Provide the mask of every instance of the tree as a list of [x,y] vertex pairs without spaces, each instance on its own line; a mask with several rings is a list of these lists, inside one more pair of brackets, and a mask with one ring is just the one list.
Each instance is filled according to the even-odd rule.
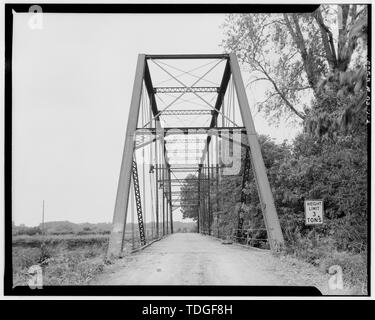
[[196,222],[198,218],[198,182],[196,176],[190,173],[184,180],[183,184],[181,187],[181,199],[180,201],[182,210],[183,218],[192,218]]
[[[366,104],[367,90],[366,86],[367,74],[367,62],[366,58],[367,52],[367,6],[351,5],[339,5],[333,15],[329,15],[329,10],[333,11],[331,6],[323,7],[322,12],[323,10],[328,18],[330,16],[334,19],[331,23],[337,24],[338,32],[337,39],[333,39],[332,32],[328,26],[322,15],[321,10],[317,10],[313,16],[319,25],[325,50],[324,51],[330,66],[328,75],[324,78],[322,78],[318,86],[318,99],[313,105],[309,118],[306,122],[306,126],[309,132],[316,134],[318,136],[326,135],[331,137],[337,134],[343,134],[339,131],[345,130],[344,134],[348,134],[353,133],[358,134],[366,128]],[[337,43],[336,50],[334,43]]]
[[[311,100],[317,99],[318,103],[325,91],[334,89],[334,94],[345,97],[353,91],[357,94],[361,91],[362,95],[358,95],[352,99],[351,108],[364,104],[364,85],[365,77],[364,66],[356,66],[354,71],[351,64],[354,53],[364,50],[358,39],[367,40],[367,6],[345,4],[337,6],[320,6],[314,13],[292,14],[237,14],[229,15],[224,24],[225,39],[222,44],[225,50],[235,52],[244,66],[251,74],[251,80],[247,85],[254,85],[259,82],[266,88],[265,99],[257,103],[258,109],[263,111],[274,120],[279,120],[281,116],[294,116],[305,121],[311,107]],[[339,85],[327,87],[327,82],[339,81]],[[338,23],[338,32],[336,38],[333,31]],[[345,111],[346,122],[350,112]]]

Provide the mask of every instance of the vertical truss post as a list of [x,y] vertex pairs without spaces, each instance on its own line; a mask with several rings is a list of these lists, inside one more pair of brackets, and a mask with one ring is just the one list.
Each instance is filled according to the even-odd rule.
[[[168,190],[165,197],[166,205],[166,233],[169,234],[169,209],[168,194]],[[167,188],[166,188],[167,190],[169,189]]]
[[168,180],[168,172],[167,165],[165,165],[165,180],[162,182],[167,185],[166,186],[165,200],[166,202],[165,206],[166,212],[166,233],[169,234],[169,205],[168,200],[170,195],[169,190],[169,184],[167,178]]
[[205,215],[205,234],[207,234],[208,230],[208,222],[209,208],[209,204],[208,199],[209,201],[208,194],[209,187],[208,182],[208,167],[206,164],[205,172],[206,172],[205,176],[206,182],[205,199],[206,206]]
[[172,202],[168,203],[170,204],[169,208],[170,212],[170,218],[171,230],[171,234],[175,233],[174,232],[173,227],[173,213],[172,206]]
[[[223,168],[221,168],[219,169],[220,181],[220,190],[223,190]],[[224,210],[224,199],[225,195],[224,192],[221,192],[221,204],[220,206],[221,210]]]
[[198,193],[198,210],[197,215],[198,213],[197,224],[197,230],[199,234],[200,232],[200,219],[201,213],[200,215],[201,207],[201,170],[202,166],[200,163],[198,171],[198,185],[197,189]]
[[203,183],[204,187],[203,192],[203,234],[205,234],[206,233],[207,223],[206,215],[207,211],[207,186],[206,171],[207,169],[205,165],[203,168],[203,176],[204,180]]
[[163,235],[164,237],[166,233],[165,232],[165,175],[164,164],[161,165],[162,169],[162,180],[163,178],[162,187],[162,202],[163,200],[162,207],[162,223]]
[[219,238],[219,210],[220,212],[219,205],[219,166],[220,165],[216,164],[216,209],[217,215],[216,213],[217,218],[217,222],[218,236]]
[[170,166],[168,163],[168,173],[169,191],[169,202],[170,218],[171,234],[173,234],[173,218],[172,201],[172,196],[171,181]]
[[[221,120],[222,127],[225,127],[225,120],[224,116],[225,112],[225,108],[224,103],[223,103],[221,109],[222,109]],[[223,102],[224,102],[224,100],[223,98]],[[224,96],[222,97],[224,98]]]
[[210,153],[208,153],[208,173],[207,177],[208,189],[208,234],[211,235],[211,176],[210,178],[211,174],[210,157]]
[[244,203],[246,202],[247,196],[245,192],[243,191],[246,185],[247,184],[245,183],[249,181],[250,173],[250,150],[248,146],[246,149],[246,150],[244,162],[243,173],[242,185],[241,198],[241,202]]
[[220,213],[221,215],[220,201],[221,195],[219,183],[220,181],[220,172],[219,165],[220,161],[219,152],[219,133],[216,137],[216,142],[215,146],[216,150],[216,179],[217,197],[216,201],[217,207],[217,237],[220,238]]
[[157,238],[159,238],[159,201],[158,184],[158,180],[159,172],[158,174],[159,168],[158,164],[156,164],[155,167],[155,178],[156,182],[155,186],[156,190],[156,197],[155,195],[156,201],[156,230]]
[[245,192],[244,193],[244,189],[246,186],[246,182],[250,181],[249,180],[250,170],[250,151],[249,147],[246,147],[246,151],[245,156],[243,170],[242,179],[241,200],[241,207],[238,211],[238,218],[237,235],[237,239],[241,239],[243,231],[242,233],[244,219],[242,216],[242,205],[246,203],[247,196]]
[[220,196],[219,181],[219,166],[217,163],[216,168],[216,195],[217,195],[216,200],[216,204],[217,210],[215,211],[220,211],[220,205],[219,200]]
[[203,218],[202,228],[203,234],[205,234],[206,228],[206,211],[207,207],[206,198],[207,182],[206,177],[206,168],[204,165],[203,170],[203,179],[204,177],[203,185],[204,187],[202,197],[203,195],[203,213],[202,220]]
[[137,124],[141,98],[143,79],[145,64],[145,54],[139,54],[138,58],[132,96],[131,101],[126,132],[125,141],[118,185],[111,234],[107,253],[109,256],[113,255],[117,256],[121,254],[123,247],[127,214],[132,166],[134,145],[133,137]]
[[231,53],[229,57],[231,70],[236,91],[240,110],[243,122],[246,128],[248,140],[251,152],[251,157],[254,170],[254,174],[258,187],[258,191],[263,214],[271,248],[274,251],[284,244],[284,240],[276,210],[270,185],[268,179],[258,139],[247,98],[245,89],[240,71],[240,68],[235,54]]

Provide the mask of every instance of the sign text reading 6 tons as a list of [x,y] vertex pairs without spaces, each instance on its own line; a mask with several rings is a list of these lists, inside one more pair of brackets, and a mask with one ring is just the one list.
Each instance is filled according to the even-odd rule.
[[306,200],[305,203],[305,215],[306,219],[305,222],[307,225],[318,224],[322,224],[323,222],[323,201],[321,200]]

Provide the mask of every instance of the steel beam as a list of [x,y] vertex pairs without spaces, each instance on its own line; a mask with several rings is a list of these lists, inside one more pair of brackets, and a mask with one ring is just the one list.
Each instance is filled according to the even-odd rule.
[[210,151],[208,147],[207,154],[208,172],[207,177],[208,177],[207,181],[208,187],[208,230],[210,236],[211,234],[211,210],[212,212],[211,203],[211,183],[210,179],[211,177],[210,158]]
[[223,101],[229,83],[231,72],[229,61],[227,61],[224,71],[222,81],[220,87],[219,95],[218,96],[215,105],[214,115],[213,116],[210,125],[211,128],[217,126],[217,118]]
[[138,172],[136,160],[133,160],[132,165],[132,172],[133,178],[134,192],[136,203],[138,222],[140,239],[141,241],[141,246],[146,245],[146,238],[144,225],[143,220],[142,203],[138,177]]
[[231,52],[229,60],[240,109],[242,120],[245,125],[249,144],[251,152],[251,157],[261,205],[265,223],[269,239],[271,250],[276,250],[285,243],[277,214],[271,189],[268,179],[259,143],[250,109],[247,98],[244,84],[242,78],[240,68],[235,54]]
[[[162,218],[163,216],[162,223],[163,235],[164,237],[166,233],[165,232],[165,185],[163,182],[162,189],[162,202],[163,200],[162,207]],[[162,174],[163,179],[165,179],[165,176],[164,165],[161,165],[163,169]]]
[[217,209],[216,207],[216,212],[219,212],[220,211],[219,204],[220,195],[219,194],[220,190],[219,192],[219,166],[217,163],[216,168],[216,203]]
[[[159,195],[158,188],[159,190],[158,183],[158,178],[159,172],[158,164],[155,164],[155,191],[156,197],[155,195],[156,207],[155,205],[156,211],[156,230],[157,238],[159,238]],[[156,154],[156,158],[157,160],[157,156]],[[156,151],[156,148],[155,149]]]
[[[177,155],[182,153],[184,151],[180,149],[171,148],[175,145],[172,144],[169,144],[168,147],[168,151],[172,153],[170,154],[175,154]],[[199,153],[203,151],[201,148],[192,148],[194,147],[187,149],[187,152],[185,153],[189,154],[191,153],[195,154]]]
[[230,56],[227,54],[167,54],[153,54],[151,55],[146,55],[146,59],[226,59]]
[[175,155],[176,154],[172,154],[172,156],[168,156],[168,159],[173,160],[198,160],[200,158],[199,155],[195,155],[195,154],[185,156],[185,157],[179,154]]
[[162,117],[163,116],[176,115],[212,115],[214,111],[215,110],[205,110],[201,109],[195,110],[191,109],[187,110],[179,110],[175,109],[171,110],[167,109],[167,110],[161,112]]
[[199,166],[198,177],[198,210],[197,215],[198,213],[197,222],[197,230],[199,234],[200,232],[200,226],[201,206],[201,170],[202,166]]
[[[173,178],[169,180],[172,181],[170,182],[179,182],[194,181],[199,181],[206,180],[206,179],[190,178],[183,178],[179,179]],[[159,178],[158,182],[160,182],[169,181],[167,180],[160,180]]]
[[183,93],[181,92],[187,93],[191,92],[210,93],[216,93],[220,91],[220,87],[154,87],[154,93]]
[[[169,204],[170,216],[170,220],[171,234],[173,234],[173,217],[172,204],[171,193],[169,196]],[[168,185],[170,193],[172,191],[171,180],[171,174],[170,167],[168,164],[168,172],[167,170],[168,176]]]
[[[173,135],[186,134],[195,134],[204,135],[210,132],[217,132],[219,133],[229,131],[229,132],[238,131],[242,133],[246,132],[246,127],[217,127],[213,128],[209,127],[165,127],[161,129],[153,128],[137,128],[135,134],[136,136],[141,135],[153,135],[158,134],[163,135],[161,134],[168,135],[166,138]],[[168,142],[174,142],[172,138],[172,141],[166,140],[164,141]]]
[[[194,204],[190,204],[188,205],[184,204],[184,206],[193,207],[197,207],[198,205],[198,203]],[[180,208],[183,206],[179,205],[172,205],[172,209],[175,208]]]
[[123,249],[123,244],[127,214],[129,196],[130,182],[132,170],[133,153],[134,147],[133,133],[135,132],[137,124],[140,105],[143,81],[143,77],[145,68],[145,54],[139,54],[137,64],[130,107],[126,132],[125,141],[119,179],[114,212],[112,229],[107,254],[116,256],[120,255]]
[[157,106],[153,88],[153,86],[149,69],[147,61],[145,63],[144,80],[146,88],[149,98],[151,106],[151,109],[155,118],[156,122],[155,124],[157,128],[160,128],[160,125],[159,116],[157,116],[159,112]]

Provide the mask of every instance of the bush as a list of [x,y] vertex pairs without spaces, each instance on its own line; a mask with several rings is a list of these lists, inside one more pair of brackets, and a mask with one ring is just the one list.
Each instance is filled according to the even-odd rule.
[[14,227],[14,234],[17,235],[28,235],[30,236],[39,235],[42,233],[40,228],[38,227],[29,227],[23,226],[25,227]]

